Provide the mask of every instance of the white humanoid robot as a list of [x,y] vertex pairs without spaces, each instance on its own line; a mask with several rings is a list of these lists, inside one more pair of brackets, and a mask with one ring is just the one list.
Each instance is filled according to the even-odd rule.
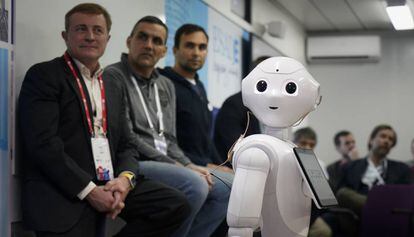
[[286,237],[297,236],[307,236],[309,225],[311,209],[311,198],[314,198],[308,183],[304,180],[293,150],[295,145],[287,140],[285,129],[299,122],[310,112],[316,108],[320,100],[319,85],[307,71],[302,64],[293,59],[285,57],[274,57],[261,62],[242,82],[242,92],[243,102],[252,112],[264,126],[264,134],[252,135],[243,139],[239,139],[234,149],[233,166],[235,173],[228,209],[227,220],[229,227],[229,236],[251,237],[255,229],[260,225],[263,237],[276,236]]

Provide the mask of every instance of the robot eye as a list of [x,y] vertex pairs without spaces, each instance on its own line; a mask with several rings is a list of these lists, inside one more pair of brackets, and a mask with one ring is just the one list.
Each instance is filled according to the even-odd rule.
[[263,80],[259,80],[261,81],[257,82],[256,87],[256,89],[260,92],[264,92],[267,88],[267,82]]
[[285,88],[287,93],[292,94],[296,92],[297,86],[294,82],[291,82],[287,83]]

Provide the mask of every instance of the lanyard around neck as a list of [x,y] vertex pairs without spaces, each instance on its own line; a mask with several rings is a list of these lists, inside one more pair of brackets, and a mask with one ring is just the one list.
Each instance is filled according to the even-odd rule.
[[[164,131],[163,114],[161,109],[161,105],[159,96],[157,84],[154,82],[154,93],[156,102],[157,112],[157,116],[159,123],[159,135],[163,136]],[[155,131],[155,129],[149,113],[147,105],[145,101],[141,90],[137,83],[135,78],[131,75],[131,79],[140,98],[141,103],[143,107],[145,115],[147,119],[149,125],[152,130]]]
[[[89,131],[92,137],[95,137],[95,133],[92,124],[92,120],[90,114],[89,108],[87,104],[86,95],[79,77],[75,69],[68,53],[66,52],[65,51],[64,58],[66,63],[69,67],[77,83],[82,99],[83,105],[85,112],[87,120]],[[102,76],[101,74],[98,78],[101,94],[102,116],[102,127],[104,135],[106,136],[107,130],[107,121],[106,102],[106,98]]]

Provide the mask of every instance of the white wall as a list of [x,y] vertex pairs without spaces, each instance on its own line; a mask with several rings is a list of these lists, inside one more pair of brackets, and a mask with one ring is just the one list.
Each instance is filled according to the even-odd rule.
[[251,25],[239,16],[231,11],[231,1],[233,0],[201,0],[205,3],[210,7],[217,11],[224,16],[234,23],[245,29],[247,31],[251,32],[253,29]]
[[320,107],[310,115],[310,125],[317,131],[319,140],[316,150],[317,155],[329,164],[340,156],[334,151],[333,137],[336,132],[342,129],[350,130],[355,135],[360,155],[365,155],[367,151],[367,143],[370,132],[376,125],[385,123],[390,125],[396,130],[398,137],[398,143],[388,156],[398,160],[410,160],[410,143],[414,135],[414,128],[413,124],[414,112],[413,106],[414,98],[413,90],[414,86],[414,46],[413,33],[395,34],[385,34],[381,35],[382,45],[382,57],[379,63],[353,64],[339,64],[309,65],[311,73],[321,85],[321,91],[323,98]]
[[257,23],[266,24],[272,21],[281,21],[285,26],[286,31],[283,38],[279,38],[271,37],[267,32],[262,36],[264,40],[274,47],[284,55],[295,59],[301,62],[306,65],[305,52],[305,39],[306,35],[304,30],[302,26],[281,7],[277,7],[268,0],[253,0],[252,3],[252,22],[253,24]]
[[282,56],[284,55],[266,42],[261,39],[254,36],[253,38],[252,36],[252,59],[254,60],[259,57],[264,56]]
[[305,53],[305,39],[306,35],[302,26],[290,15],[284,9],[269,2],[269,0],[257,0],[251,1],[252,6],[251,20],[252,24],[247,23],[231,11],[231,0],[204,0],[209,6],[215,9],[235,23],[242,27],[247,31],[257,33],[252,25],[257,24],[266,24],[272,21],[282,21],[286,29],[285,36],[282,38],[276,38],[272,37],[267,33],[259,37],[268,44],[285,56],[294,58],[300,61],[304,64],[306,64]]

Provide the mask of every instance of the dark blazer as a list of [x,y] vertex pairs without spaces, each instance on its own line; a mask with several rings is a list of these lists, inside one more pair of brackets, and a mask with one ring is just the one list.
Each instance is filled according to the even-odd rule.
[[336,192],[338,189],[339,181],[340,183],[343,178],[344,174],[344,167],[352,160],[344,160],[344,158],[341,158],[341,159],[334,162],[329,165],[328,164],[327,170],[329,177],[329,183],[333,191]]
[[[82,201],[76,196],[91,181],[96,179],[95,169],[91,147],[91,137],[89,133],[80,93],[73,75],[62,57],[46,62],[36,64],[29,69],[25,77],[20,94],[18,110],[18,123],[23,146],[23,154],[24,176],[22,202],[24,222],[28,227],[37,231],[46,231],[61,232],[69,229],[76,224],[87,204],[86,200]],[[126,170],[138,172],[138,154],[129,141],[130,130],[126,127],[123,86],[116,80],[111,81],[104,79],[104,84],[107,104],[108,136],[115,176]],[[89,96],[87,95],[88,110],[92,111]],[[83,85],[85,92],[87,86]]]
[[[351,161],[344,168],[344,174],[343,179],[340,183],[339,187],[347,187],[352,189],[362,194],[368,194],[368,187],[361,182],[363,176],[368,166],[367,158]],[[408,166],[402,162],[390,160],[388,158],[388,164],[385,175],[384,180],[386,184],[412,184],[412,179],[410,170]]]
[[[243,105],[241,92],[238,92],[225,100],[222,106],[219,111],[215,121],[215,125],[214,138],[215,145],[221,157],[225,159],[228,151],[236,140],[244,133],[247,123],[247,113],[248,109]],[[260,129],[259,122],[253,114],[250,114],[250,122],[249,127],[247,131],[246,136],[254,134],[260,134]]]

